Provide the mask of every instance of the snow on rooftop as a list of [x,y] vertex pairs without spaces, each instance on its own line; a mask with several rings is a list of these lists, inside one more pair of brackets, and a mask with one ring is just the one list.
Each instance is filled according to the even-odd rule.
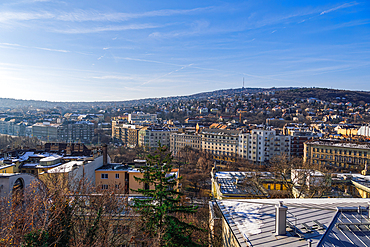
[[49,173],[66,173],[72,171],[74,167],[79,166],[83,164],[83,161],[71,161],[57,167],[51,169],[46,172]]
[[28,160],[29,157],[35,154],[33,153],[35,152],[27,152],[19,158],[20,161],[24,161]]
[[52,155],[51,155],[47,157],[41,159],[40,162],[54,161],[58,159],[62,158],[62,156],[54,154]]
[[256,204],[242,203],[235,201],[223,200],[222,202],[226,209],[230,214],[242,235],[247,237],[247,238],[251,235],[257,234],[261,233],[261,228],[263,225],[262,221],[259,218],[260,214],[258,213],[262,206],[262,204]]
[[348,148],[365,149],[370,149],[370,143],[353,143],[343,142],[339,142],[332,140],[319,140],[315,141],[310,141],[306,143],[317,145],[329,146],[338,147]]

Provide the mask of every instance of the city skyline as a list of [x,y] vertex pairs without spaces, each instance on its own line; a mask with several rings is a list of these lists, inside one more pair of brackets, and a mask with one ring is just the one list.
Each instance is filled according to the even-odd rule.
[[369,6],[368,2],[346,1],[260,1],[256,3],[252,1],[188,1],[179,3],[170,1],[128,1],[123,4],[119,1],[82,1],[20,0],[0,4],[0,82],[3,90],[0,97],[55,101],[114,101],[183,95],[229,88],[241,88],[244,77],[245,87],[322,87],[370,91],[369,76],[370,31]]

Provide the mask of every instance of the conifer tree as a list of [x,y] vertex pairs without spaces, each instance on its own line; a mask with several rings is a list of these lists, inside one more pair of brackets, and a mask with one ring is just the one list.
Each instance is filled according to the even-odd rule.
[[144,189],[132,190],[143,195],[145,198],[135,198],[133,206],[141,216],[143,224],[143,229],[148,235],[152,244],[160,246],[203,246],[192,240],[192,232],[202,230],[195,226],[181,220],[180,215],[183,215],[195,213],[197,208],[194,206],[186,206],[181,203],[181,197],[183,194],[177,190],[178,183],[180,179],[175,174],[171,173],[173,167],[171,163],[172,157],[166,146],[161,146],[159,142],[159,146],[154,155],[148,155],[147,165],[140,168],[143,174],[143,178],[135,177],[135,179],[144,185]]

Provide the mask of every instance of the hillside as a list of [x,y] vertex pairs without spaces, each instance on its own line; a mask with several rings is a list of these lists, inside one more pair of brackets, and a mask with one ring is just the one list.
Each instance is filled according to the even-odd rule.
[[79,109],[95,107],[105,108],[106,107],[129,107],[141,105],[149,103],[155,103],[172,102],[180,100],[203,99],[203,98],[229,96],[237,94],[249,94],[262,93],[268,91],[273,91],[276,93],[272,97],[288,101],[312,98],[334,102],[349,102],[358,103],[362,101],[365,103],[370,103],[370,92],[362,91],[355,91],[319,88],[295,88],[291,87],[287,88],[248,88],[226,89],[219,90],[208,92],[204,92],[186,96],[177,96],[157,98],[152,98],[123,101],[99,102],[56,102],[32,100],[24,100],[4,98],[0,98],[0,109],[34,108],[52,108],[59,107],[73,109]]
[[301,88],[297,89],[294,89],[282,91],[277,91],[273,97],[288,101],[304,99],[310,98],[314,98],[331,102],[351,102],[357,104],[363,101],[362,103],[370,103],[370,92],[362,91],[356,91],[342,90],[322,88]]

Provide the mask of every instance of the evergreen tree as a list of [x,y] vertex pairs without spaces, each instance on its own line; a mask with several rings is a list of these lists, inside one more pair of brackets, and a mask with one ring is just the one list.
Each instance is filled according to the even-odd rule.
[[202,230],[195,226],[181,220],[180,215],[183,215],[195,213],[197,208],[193,206],[186,206],[181,203],[181,197],[183,194],[177,190],[177,186],[180,179],[171,173],[173,167],[171,166],[172,157],[166,146],[161,146],[159,142],[159,146],[154,155],[148,155],[147,166],[140,168],[143,174],[143,178],[135,177],[135,179],[144,185],[144,189],[132,190],[143,195],[145,198],[138,198],[134,199],[134,207],[141,216],[143,224],[143,229],[148,235],[152,243],[162,246],[202,246],[192,241],[192,232]]

